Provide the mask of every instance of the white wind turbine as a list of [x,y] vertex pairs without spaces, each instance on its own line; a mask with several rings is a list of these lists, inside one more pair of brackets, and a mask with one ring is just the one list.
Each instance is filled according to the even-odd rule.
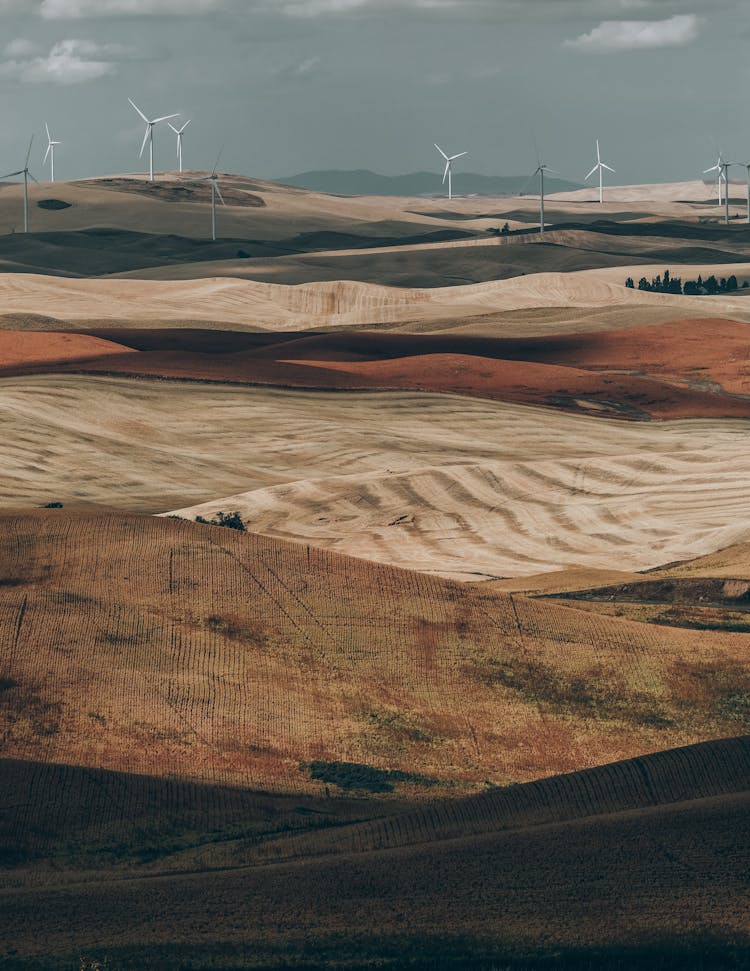
[[176,128],[170,121],[169,126],[177,136],[177,153],[179,168],[179,172],[183,173],[183,157],[182,153],[183,141],[183,134],[185,130],[191,122],[189,119],[180,129]]
[[599,174],[599,200],[600,204],[603,203],[603,172],[605,169],[615,175],[615,170],[601,161],[599,141],[597,138],[596,143],[597,162],[585,178],[586,182],[597,170]]
[[211,197],[211,214],[212,240],[216,242],[216,195],[225,207],[226,203],[221,193],[218,183],[218,178],[217,169],[223,150],[223,146],[217,157],[216,162],[210,175],[195,179],[184,180],[184,181],[197,182],[210,181],[212,194]]
[[50,131],[47,123],[45,121],[45,127],[47,135],[48,141],[47,149],[44,156],[43,164],[46,164],[48,157],[50,160],[50,165],[51,169],[50,178],[50,182],[55,183],[54,164],[54,154],[55,146],[61,145],[61,141],[56,141],[51,138]]
[[719,153],[716,164],[708,169],[704,170],[703,174],[708,174],[713,172],[717,172],[718,198],[718,205],[721,206],[722,202],[722,181],[726,181],[725,163],[721,151]]
[[24,168],[4,176],[0,176],[0,181],[9,178],[21,175],[24,175],[24,233],[28,233],[28,180],[29,178],[38,183],[38,181],[31,173],[29,169],[29,163],[33,142],[33,134],[32,136],[29,145]]
[[138,106],[129,97],[128,99],[131,105],[146,123],[147,127],[139,155],[139,159],[143,155],[147,142],[149,143],[149,156],[150,164],[149,169],[150,181],[154,182],[154,161],[153,138],[153,129],[159,123],[178,117],[178,113],[160,117],[152,120],[148,119]]
[[448,197],[450,201],[452,198],[452,163],[456,160],[467,155],[468,155],[467,151],[449,157],[436,143],[434,143],[436,148],[445,160],[446,164],[442,184],[444,185],[447,177],[448,183]]

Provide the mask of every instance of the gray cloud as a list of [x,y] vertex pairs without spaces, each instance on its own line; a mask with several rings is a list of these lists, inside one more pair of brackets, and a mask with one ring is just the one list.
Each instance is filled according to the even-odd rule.
[[696,40],[699,32],[699,18],[693,14],[685,14],[658,21],[638,21],[634,20],[614,21],[604,21],[589,32],[567,42],[568,46],[587,51],[603,51],[607,52],[684,46]]
[[38,11],[44,19],[55,20],[108,17],[141,16],[185,15],[208,13],[227,7],[226,0],[43,0]]
[[6,59],[0,65],[0,76],[31,84],[52,83],[69,85],[83,83],[116,73],[115,61],[129,56],[129,50],[119,45],[99,44],[87,40],[67,39],[55,43],[46,55],[28,56],[24,57],[23,53],[32,54],[35,46],[28,47],[28,42],[20,41],[11,42],[5,50]]
[[22,58],[27,58],[39,52],[39,45],[26,38],[16,38],[8,43],[3,50],[3,58],[11,60]]

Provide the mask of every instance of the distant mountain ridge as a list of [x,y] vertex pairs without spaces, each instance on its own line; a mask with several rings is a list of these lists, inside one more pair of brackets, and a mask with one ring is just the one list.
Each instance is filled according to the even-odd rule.
[[[364,169],[352,170],[315,170],[274,180],[295,187],[332,194],[349,196],[364,195],[397,196],[440,196],[447,193],[441,182],[442,173],[424,171],[395,176],[386,176]],[[469,172],[455,171],[454,176],[455,195],[507,196],[516,194],[524,190],[532,195],[537,192],[537,180],[526,175],[514,176],[487,176]],[[545,183],[546,191],[552,193],[580,189],[582,185],[560,179],[548,178]]]

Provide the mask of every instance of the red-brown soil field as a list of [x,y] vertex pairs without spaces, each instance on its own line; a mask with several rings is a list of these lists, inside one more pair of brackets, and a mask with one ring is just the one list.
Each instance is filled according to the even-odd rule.
[[[339,333],[298,336],[293,334],[243,334],[235,332],[101,330],[76,336],[5,331],[0,347],[0,374],[11,375],[44,371],[116,374],[326,390],[414,390],[455,393],[517,403],[547,406],[628,419],[654,419],[750,417],[747,345],[750,324],[720,319],[697,319],[595,333],[520,340],[463,336]],[[40,355],[43,338],[48,341],[49,351]],[[96,354],[96,339],[107,341]]]

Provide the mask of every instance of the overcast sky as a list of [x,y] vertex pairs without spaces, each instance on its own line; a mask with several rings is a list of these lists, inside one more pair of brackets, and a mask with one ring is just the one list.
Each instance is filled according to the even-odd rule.
[[[458,165],[479,173],[517,175],[536,167],[536,150],[564,176],[580,182],[593,163],[595,137],[621,183],[691,179],[714,162],[718,146],[733,158],[750,161],[749,65],[750,5],[745,0],[675,1],[669,0],[0,0],[0,69],[4,122],[0,136],[0,169],[21,166],[30,134],[36,133],[32,171],[41,178],[45,119],[60,142],[56,162],[58,178],[69,178],[138,170],[142,123],[128,103],[129,95],[152,117],[178,111],[193,122],[185,133],[185,166],[210,169],[220,145],[226,143],[221,169],[262,177],[284,176],[316,168],[368,168],[387,174],[442,169],[433,141],[452,153],[470,152]],[[175,167],[175,137],[164,124],[156,137],[157,168]]]

